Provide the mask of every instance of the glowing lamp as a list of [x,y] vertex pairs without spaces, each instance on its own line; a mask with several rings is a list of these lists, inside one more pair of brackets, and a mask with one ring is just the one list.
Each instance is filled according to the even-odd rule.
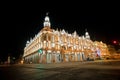
[[42,54],[43,50],[41,49],[39,49],[38,52],[40,54]]
[[114,40],[113,43],[116,44],[118,42]]

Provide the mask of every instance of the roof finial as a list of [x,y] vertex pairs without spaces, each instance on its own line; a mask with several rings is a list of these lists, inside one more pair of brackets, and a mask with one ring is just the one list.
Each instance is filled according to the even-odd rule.
[[48,13],[47,11],[46,16],[48,16],[49,12]]

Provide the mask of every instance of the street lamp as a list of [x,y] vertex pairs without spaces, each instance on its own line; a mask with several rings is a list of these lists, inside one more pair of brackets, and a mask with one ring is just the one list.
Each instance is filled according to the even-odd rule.
[[113,43],[116,44],[117,42],[118,41],[114,40]]

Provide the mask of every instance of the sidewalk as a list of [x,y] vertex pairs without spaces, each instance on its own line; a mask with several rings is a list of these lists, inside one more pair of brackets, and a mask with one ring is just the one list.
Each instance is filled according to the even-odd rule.
[[[75,62],[69,62],[55,63],[41,64],[21,64],[7,65],[0,65],[0,67],[4,67],[15,66],[21,67],[32,68],[44,68],[45,69],[56,68],[60,67],[61,68],[68,67],[72,67],[86,65],[93,65],[91,64],[98,65],[102,65],[106,64],[104,65],[108,64],[106,65],[115,64],[120,64],[120,60],[96,60],[94,61],[89,61]],[[114,64],[114,62],[115,62],[115,63]]]
[[[68,67],[72,67],[79,66],[80,64],[80,66],[84,65],[97,64],[102,64],[100,65],[104,64],[102,65],[106,64],[111,65],[109,64],[116,64],[117,61],[118,62],[120,63],[120,60],[97,60],[95,61],[89,61],[75,62],[69,62],[55,63],[41,64],[14,64],[16,65],[29,68],[44,68],[45,69],[56,68],[60,67],[61,68]],[[115,62],[115,63],[114,63],[114,62]]]

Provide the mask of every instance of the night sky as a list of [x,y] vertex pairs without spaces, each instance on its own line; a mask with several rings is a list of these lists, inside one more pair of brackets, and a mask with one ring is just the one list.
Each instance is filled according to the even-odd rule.
[[119,20],[119,13],[118,6],[111,3],[98,3],[100,2],[94,3],[91,2],[91,3],[71,2],[57,2],[59,1],[54,2],[50,2],[46,1],[47,2],[41,2],[37,3],[29,2],[24,3],[20,2],[15,2],[11,4],[9,2],[7,3],[3,3],[6,5],[2,6],[2,7],[0,11],[1,12],[0,17],[1,21],[0,30],[0,34],[1,38],[0,39],[1,43],[0,48],[0,59],[5,60],[6,60],[7,56],[10,55],[15,57],[18,58],[20,54],[23,54],[23,50],[25,46],[27,40],[30,40],[31,36],[33,38],[43,27],[43,23],[45,15],[46,17],[46,12],[49,12],[49,15],[51,24],[51,28],[60,30],[65,29],[65,31],[68,31],[68,33],[73,33],[75,30],[80,36],[83,35],[84,35],[85,31],[86,28],[90,35],[92,40],[96,40],[106,42],[104,43],[110,44],[112,40],[116,40],[120,41],[120,36],[119,25],[120,27]]

